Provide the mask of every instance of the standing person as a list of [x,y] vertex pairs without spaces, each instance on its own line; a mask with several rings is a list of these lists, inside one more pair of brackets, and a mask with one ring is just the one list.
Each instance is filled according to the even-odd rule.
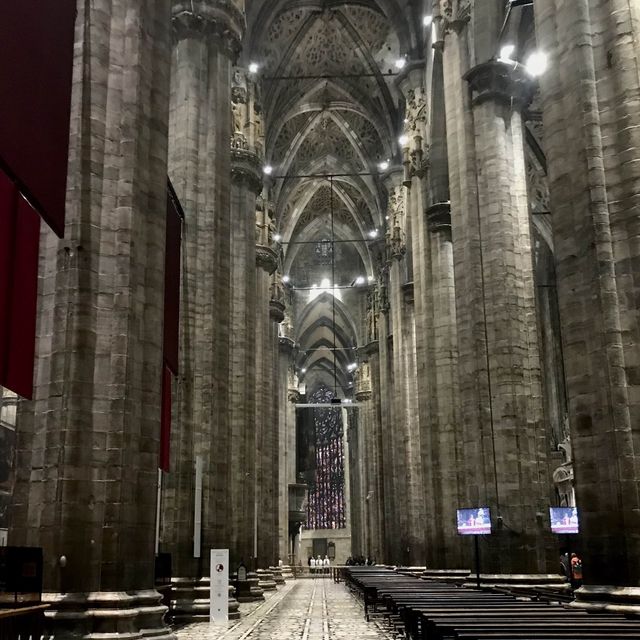
[[314,557],[310,557],[309,561],[310,571],[311,575],[315,574],[316,561]]
[[571,584],[574,589],[579,588],[582,584],[583,575],[582,572],[582,562],[580,558],[576,553],[571,553]]
[[325,575],[330,573],[330,560],[326,554],[323,560],[324,571]]

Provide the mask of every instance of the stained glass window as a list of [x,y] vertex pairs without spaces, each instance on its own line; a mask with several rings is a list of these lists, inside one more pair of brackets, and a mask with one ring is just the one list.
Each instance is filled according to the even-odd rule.
[[310,403],[328,403],[329,408],[313,408],[313,423],[315,434],[315,462],[316,466],[314,479],[309,488],[308,517],[307,528],[320,529],[337,529],[346,527],[346,516],[344,470],[343,425],[341,405],[330,405],[335,393],[326,387],[321,387],[309,397]]

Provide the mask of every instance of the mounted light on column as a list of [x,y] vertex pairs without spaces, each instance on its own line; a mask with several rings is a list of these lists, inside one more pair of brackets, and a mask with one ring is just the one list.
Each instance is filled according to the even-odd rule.
[[537,77],[543,74],[548,69],[548,57],[545,53],[538,51],[534,51],[527,59],[525,65],[527,71],[532,77]]
[[373,239],[377,238],[378,234],[378,229],[374,229],[368,232],[369,238]]
[[274,241],[280,243],[282,239],[282,236],[279,234],[275,234],[273,237]]
[[401,57],[397,59],[396,58],[395,65],[396,69],[401,70],[405,67],[406,63],[406,59],[405,57]]
[[515,45],[511,44],[506,44],[501,47],[499,57],[499,61],[508,62],[514,62],[512,57],[516,49]]
[[265,165],[263,168],[263,173],[266,175],[271,175],[273,171],[273,167],[270,165]]
[[381,162],[378,165],[378,170],[382,172],[386,171],[389,167],[389,162],[386,160]]
[[423,24],[425,27],[429,27],[432,25],[433,21],[433,17],[430,15],[425,15],[423,18]]
[[284,275],[282,278],[282,282],[286,284],[288,284],[290,281],[290,276],[288,275]]
[[249,73],[254,74],[256,74],[259,70],[259,65],[255,62],[251,62],[248,67]]

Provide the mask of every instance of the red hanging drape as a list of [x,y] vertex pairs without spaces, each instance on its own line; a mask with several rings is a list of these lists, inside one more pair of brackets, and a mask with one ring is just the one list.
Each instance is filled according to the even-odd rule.
[[63,236],[73,61],[74,32],[76,13],[76,0],[19,0],[2,3],[0,22],[0,167],[19,187],[58,236]]
[[169,471],[170,467],[171,398],[172,374],[177,376],[179,357],[179,316],[180,282],[181,234],[183,213],[176,195],[170,183],[168,184],[166,222],[164,313],[163,358],[161,431],[160,444],[160,456],[159,467],[164,471]]
[[23,397],[31,398],[33,393],[33,369],[35,345],[40,217],[24,199],[18,189],[5,173],[0,170],[0,385],[8,388]]

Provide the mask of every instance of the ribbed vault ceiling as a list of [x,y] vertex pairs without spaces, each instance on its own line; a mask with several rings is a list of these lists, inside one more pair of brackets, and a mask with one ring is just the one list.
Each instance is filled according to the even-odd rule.
[[270,196],[275,206],[277,232],[282,237],[284,272],[290,276],[297,300],[296,336],[301,350],[298,363],[309,390],[321,384],[334,387],[334,353],[339,386],[346,392],[353,377],[347,367],[353,360],[357,339],[354,312],[328,292],[312,298],[307,288],[324,280],[347,287],[359,276],[373,276],[373,267],[370,253],[371,231],[384,229],[383,207],[387,198],[377,168],[379,163],[397,154],[395,137],[398,130],[398,94],[395,84],[395,60],[412,52],[421,35],[409,26],[419,21],[410,19],[415,9],[395,0],[321,3],[305,0],[294,2],[249,2],[247,6],[249,48],[245,53],[246,60],[259,63],[263,111],[266,124],[266,162],[274,168]]

